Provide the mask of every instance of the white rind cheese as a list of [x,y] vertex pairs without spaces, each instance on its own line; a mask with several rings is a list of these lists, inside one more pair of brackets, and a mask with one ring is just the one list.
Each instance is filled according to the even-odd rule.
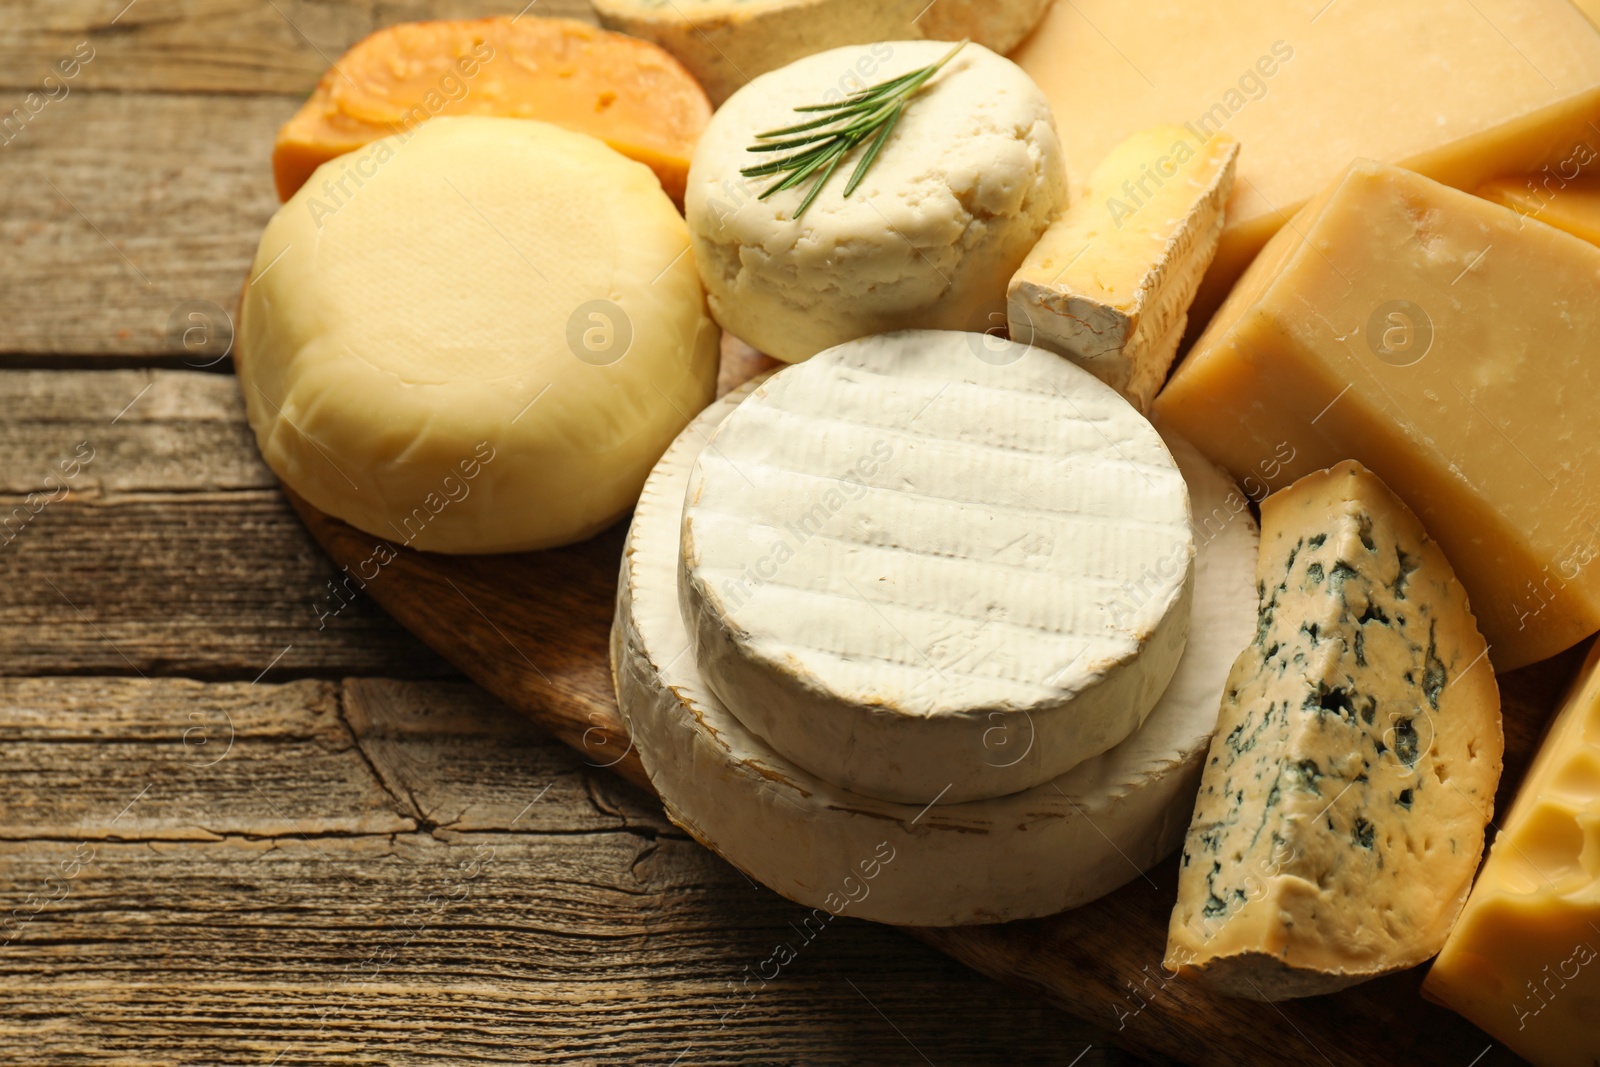
[[911,100],[860,186],[847,198],[842,194],[860,153],[834,175],[800,219],[793,218],[809,187],[791,188],[759,200],[772,177],[744,178],[741,169],[771,158],[747,151],[758,134],[802,121],[794,107],[843,98],[840,79],[871,64],[873,83],[937,62],[951,50],[945,43],[899,40],[822,52],[754,80],[715,113],[696,150],[688,178],[686,213],[714,318],[725,328],[774,357],[792,363],[857,337],[911,327],[987,331],[1005,324],[1006,284],[1067,198],[1064,162],[1049,106],[1038,89],[1012,62],[970,43]]
[[996,797],[1039,785],[1117,744],[1136,730],[1172,677],[1189,631],[1193,540],[1184,481],[1156,430],[1109,387],[1052,353],[978,335],[909,330],[845,344],[774,376],[722,424],[691,477],[683,522],[683,607],[706,681],[752,731],[801,767],[857,793],[913,804]]
[[1260,615],[1255,639],[1233,665],[1184,852],[1178,899],[1169,928],[1167,963],[1227,994],[1266,1001],[1321,994],[1421,963],[1440,951],[1477,871],[1500,772],[1503,744],[1497,686],[1467,599],[1442,552],[1403,503],[1363,467],[1348,461],[1300,480],[1262,503],[1263,547],[1258,571]]
[[251,424],[266,462],[285,483],[319,509],[394,545],[444,552],[501,552],[542,548],[582,539],[616,522],[629,509],[655,460],[692,414],[711,399],[717,370],[718,332],[708,317],[683,222],[650,170],[592,138],[535,121],[448,116],[324,164],[267,224],[243,297],[236,364]]
[[[811,54],[846,45],[921,38],[943,41],[971,40],[1003,54],[1019,44],[1041,19],[1050,0],[897,0],[668,0],[594,0],[603,25],[657,43],[672,53],[695,75],[714,104],[720,104],[751,79]],[[868,73],[867,79],[846,86],[857,89],[877,80]]]
[[905,925],[942,926],[1040,917],[1084,904],[1114,890],[1169,854],[1180,842],[1231,660],[1254,634],[1257,534],[1245,498],[1228,478],[1182,441],[1169,441],[1188,484],[1198,542],[1193,635],[1173,680],[1139,731],[1112,750],[1033,790],[993,800],[932,806],[890,803],[849,793],[798,768],[750,733],[703,682],[677,605],[681,510],[691,469],[712,430],[755,385],[713,403],[670,447],[644,489],[627,539],[612,638],[612,663],[619,704],[643,764],[674,822],[753,877],[794,901],[830,913]]

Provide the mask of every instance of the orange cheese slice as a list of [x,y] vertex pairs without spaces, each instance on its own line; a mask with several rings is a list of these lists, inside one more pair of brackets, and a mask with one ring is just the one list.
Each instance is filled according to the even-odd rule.
[[376,32],[354,45],[322,78],[306,103],[278,132],[272,157],[279,198],[287,200],[322,163],[381,138],[410,131],[437,115],[481,115],[535,119],[597,137],[622,154],[652,167],[668,195],[681,204],[689,161],[711,110],[703,90],[675,59],[655,45],[572,20],[523,16],[402,23]]

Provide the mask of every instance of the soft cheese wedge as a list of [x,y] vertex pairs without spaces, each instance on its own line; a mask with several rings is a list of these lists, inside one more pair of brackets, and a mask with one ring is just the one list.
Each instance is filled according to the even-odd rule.
[[384,542],[444,553],[536,550],[589,537],[624,516],[662,450],[714,393],[719,334],[708,318],[683,222],[651,172],[595,139],[536,121],[448,116],[428,122],[410,136],[376,141],[350,158],[351,173],[367,176],[330,201],[314,181],[294,195],[266,226],[244,293],[235,364],[262,457],[283,481],[313,505]]
[[1159,395],[1153,409],[1242,482],[1259,479],[1275,488],[1346,458],[1360,460],[1406,501],[1443,548],[1471,597],[1498,669],[1512,669],[1553,655],[1600,629],[1600,566],[1592,566],[1600,533],[1600,434],[1593,432],[1600,393],[1600,249],[1550,227],[1527,221],[1513,211],[1395,167],[1359,159],[1267,247]]
[[[720,104],[751,79],[809,55],[845,45],[918,39],[953,41],[968,39],[1003,54],[1011,49],[1035,26],[1049,5],[1049,0],[902,0],[756,0],[595,0],[594,6],[604,25],[658,43],[679,58],[699,80],[715,103]],[[839,68],[835,83],[841,96],[877,81],[875,66]]]
[[1189,629],[1193,540],[1184,481],[1155,428],[1108,387],[1053,353],[975,334],[908,330],[850,342],[776,375],[724,421],[691,476],[683,521],[683,608],[705,680],[747,727],[799,766],[854,792],[914,804],[1001,796],[1040,784],[1117,744],[1136,730],[1172,677]]
[[1371,473],[1348,461],[1303,479],[1262,502],[1262,550],[1258,572],[1260,615],[1255,639],[1233,666],[1183,854],[1178,902],[1172,914],[1166,963],[1227,994],[1268,1001],[1320,994],[1421,963],[1438,952],[1466,896],[1479,861],[1501,767],[1503,743],[1497,686],[1465,595],[1443,554],[1404,505]]
[[1596,645],[1557,715],[1499,833],[1460,918],[1423,985],[1423,994],[1456,1010],[1537,1067],[1590,1067],[1600,1060],[1600,832],[1600,645]]
[[1123,884],[1170,853],[1181,842],[1230,662],[1250,639],[1255,623],[1254,571],[1258,539],[1246,498],[1227,477],[1181,440],[1167,439],[1188,486],[1197,541],[1193,635],[1171,681],[1139,731],[1114,748],[1054,780],[1017,795],[961,804],[896,804],[850,793],[795,766],[750,732],[707,686],[696,664],[678,605],[681,516],[691,469],[718,423],[757,387],[752,384],[708,407],[665,453],[642,493],[626,543],[611,644],[617,696],[634,746],[673,820],[752,877],[813,910],[804,925],[825,924],[838,914],[891,923],[939,926],[1037,917],[1087,903]]
[[702,89],[672,57],[654,45],[573,20],[527,16],[435,21],[391,25],[359,41],[326,72],[309,98],[276,135],[272,162],[280,199],[287,200],[321,164],[378,139],[414,131],[421,122],[442,115],[481,115],[536,119],[601,138],[618,151],[651,167],[670,196],[681,203],[690,157],[712,111]]
[[1082,195],[1045,233],[1011,281],[1007,300],[1010,338],[1064,354],[1119,391],[1144,412],[1165,381],[1185,329],[1188,309],[1218,246],[1227,201],[1232,189],[1239,144],[1223,135],[1196,146],[1185,128],[1168,124],[1139,133],[1119,144],[1092,174]]
[[1095,167],[1125,138],[1157,123],[1182,123],[1195,149],[1223,133],[1242,144],[1238,175],[1218,252],[1190,315],[1201,328],[1264,243],[1357,156],[1408,166],[1459,189],[1472,190],[1491,178],[1536,170],[1595,135],[1589,124],[1600,111],[1600,35],[1568,0],[1210,0],[1066,0],[1055,4],[1014,57],[1044,90],[1059,117],[1075,196]]

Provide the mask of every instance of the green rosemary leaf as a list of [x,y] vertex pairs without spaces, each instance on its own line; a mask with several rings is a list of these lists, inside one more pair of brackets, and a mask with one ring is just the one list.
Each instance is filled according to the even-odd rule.
[[798,114],[823,113],[819,118],[755,135],[758,143],[747,148],[752,153],[791,153],[769,161],[740,169],[745,177],[776,177],[775,181],[758,195],[763,200],[780,190],[794,188],[812,178],[812,184],[793,215],[796,220],[806,212],[844,159],[864,144],[869,145],[846,184],[843,194],[846,198],[855,191],[882,150],[911,99],[969,42],[963,40],[937,62],[855,92],[841,101],[793,108]]

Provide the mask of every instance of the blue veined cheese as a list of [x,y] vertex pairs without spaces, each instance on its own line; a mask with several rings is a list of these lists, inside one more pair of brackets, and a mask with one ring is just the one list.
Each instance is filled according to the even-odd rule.
[[1230,995],[1268,1001],[1320,994],[1421,963],[1439,951],[1466,897],[1481,856],[1504,750],[1497,686],[1467,598],[1444,556],[1411,512],[1370,471],[1350,460],[1302,479],[1262,502],[1263,547],[1257,574],[1260,610],[1255,640],[1234,663],[1185,846],[1177,904],[1170,922],[1167,963]]
[[1138,728],[1173,675],[1189,631],[1194,541],[1184,480],[1156,429],[1108,386],[1055,354],[973,333],[907,331],[855,340],[778,373],[726,419],[694,466],[683,515],[683,610],[706,681],[748,728],[801,767],[857,793],[910,803],[993,798],[1035,786],[1112,747]]
[[[633,745],[673,821],[755,879],[814,910],[804,924],[827,923],[832,914],[923,927],[1002,921],[1049,915],[1090,902],[1132,879],[1175,850],[1182,840],[1231,661],[1255,631],[1257,531],[1245,497],[1232,480],[1181,439],[1165,438],[1188,486],[1196,543],[1192,634],[1174,676],[1140,729],[1114,748],[1035,788],[993,800],[900,804],[855,794],[807,773],[750,732],[708,686],[696,663],[678,603],[681,516],[691,469],[718,424],[758,386],[753,384],[712,404],[669,448],[646,483],[629,531],[621,570],[611,652],[618,701]],[[1021,737],[994,744],[987,758],[1002,764]]]
[[[814,53],[845,45],[924,38],[941,41],[971,40],[1002,54],[1017,46],[1044,14],[1051,0],[872,0],[864,3],[859,0],[594,0],[603,25],[657,43],[673,54],[700,82],[714,104],[719,104],[752,78]],[[837,85],[841,95],[883,80],[873,67],[850,67],[840,68]]]

